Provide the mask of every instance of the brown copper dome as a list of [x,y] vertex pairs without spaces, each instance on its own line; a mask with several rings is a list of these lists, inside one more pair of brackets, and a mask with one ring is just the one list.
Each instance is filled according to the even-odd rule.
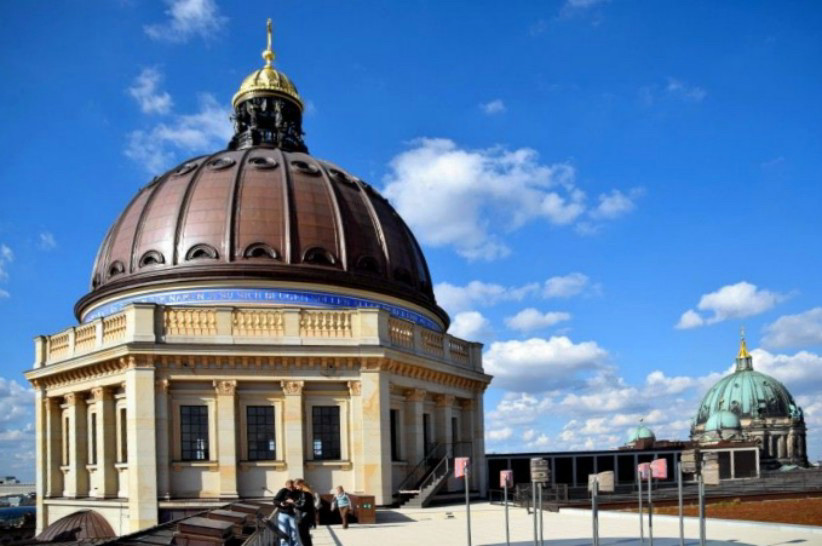
[[254,146],[241,150],[220,152],[186,161],[140,190],[109,230],[97,254],[92,276],[92,291],[79,301],[75,310],[79,318],[97,302],[135,288],[187,281],[242,280],[279,280],[317,283],[361,289],[393,296],[418,305],[436,314],[447,328],[448,316],[436,305],[426,261],[413,234],[385,198],[366,183],[334,165],[301,152],[287,152],[277,148]]

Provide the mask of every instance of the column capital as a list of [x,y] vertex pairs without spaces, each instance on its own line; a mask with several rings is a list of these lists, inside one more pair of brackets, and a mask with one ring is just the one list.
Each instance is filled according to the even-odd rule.
[[96,402],[101,401],[112,396],[112,393],[110,389],[106,387],[95,387],[91,389],[91,398]]
[[213,383],[215,389],[218,395],[226,395],[231,396],[235,395],[237,386],[237,380],[215,380]]
[[405,391],[405,396],[406,400],[415,402],[419,402],[424,401],[427,392],[423,389],[412,388]]
[[460,399],[459,401],[459,405],[462,409],[469,410],[473,409],[475,405],[475,401],[472,399]]
[[297,396],[301,395],[304,387],[304,381],[297,381],[291,380],[289,381],[282,381],[281,384],[285,395]]
[[360,381],[348,381],[347,385],[351,396],[357,396],[361,395],[362,390],[362,386]]
[[69,406],[73,406],[76,405],[79,400],[80,397],[79,397],[78,393],[69,393],[65,395],[65,403],[69,405]]
[[438,407],[449,407],[453,405],[455,400],[455,396],[448,394],[439,394],[435,396],[435,401]]
[[168,393],[168,392],[170,388],[170,382],[169,380],[164,378],[165,379],[159,379],[155,381],[155,385],[157,389],[164,393]]

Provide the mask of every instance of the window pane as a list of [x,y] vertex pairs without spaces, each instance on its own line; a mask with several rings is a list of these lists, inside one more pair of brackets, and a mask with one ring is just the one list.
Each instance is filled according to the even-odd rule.
[[276,447],[274,423],[274,408],[270,406],[247,406],[247,441],[248,459],[252,461],[267,460],[276,460]]
[[312,444],[313,458],[321,460],[339,460],[341,456],[340,441],[340,411],[339,406],[314,406],[312,409],[312,427],[313,435]]
[[197,461],[210,460],[209,451],[208,410],[207,406],[181,406],[181,459],[184,461]]

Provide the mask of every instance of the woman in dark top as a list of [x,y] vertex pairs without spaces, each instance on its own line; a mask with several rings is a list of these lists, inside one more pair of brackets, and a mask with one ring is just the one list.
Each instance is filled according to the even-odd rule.
[[314,495],[309,485],[302,479],[297,479],[295,482],[295,492],[297,493],[296,508],[298,512],[297,523],[302,546],[313,546],[310,530],[315,524],[315,516]]
[[274,505],[278,508],[277,517],[277,525],[282,534],[290,538],[280,540],[281,546],[305,546],[300,539],[296,517],[296,508],[297,502],[302,496],[301,492],[296,489],[293,480],[288,480],[285,485],[275,496],[273,500]]

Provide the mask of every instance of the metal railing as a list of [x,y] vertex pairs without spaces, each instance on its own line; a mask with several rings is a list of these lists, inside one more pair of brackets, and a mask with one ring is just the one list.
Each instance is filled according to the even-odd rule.
[[430,449],[419,463],[410,471],[406,477],[397,488],[398,494],[416,492],[420,490],[419,484],[423,481],[435,464],[448,454],[448,444],[437,443]]
[[448,476],[450,465],[448,456],[442,458],[439,462],[428,475],[419,485],[419,491],[421,492],[430,486],[434,485],[438,481]]

